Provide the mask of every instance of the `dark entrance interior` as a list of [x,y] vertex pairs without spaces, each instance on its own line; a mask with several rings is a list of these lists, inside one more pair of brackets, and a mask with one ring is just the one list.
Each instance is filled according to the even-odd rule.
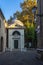
[[1,47],[0,51],[3,51],[3,37],[1,37]]
[[18,47],[18,40],[14,40],[14,48],[17,49]]

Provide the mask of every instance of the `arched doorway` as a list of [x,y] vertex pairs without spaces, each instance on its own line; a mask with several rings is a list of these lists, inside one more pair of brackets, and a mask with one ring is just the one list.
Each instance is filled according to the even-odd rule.
[[13,38],[14,42],[14,48],[17,49],[18,49],[19,45],[19,36],[21,35],[19,31],[15,31],[11,34],[15,37]]

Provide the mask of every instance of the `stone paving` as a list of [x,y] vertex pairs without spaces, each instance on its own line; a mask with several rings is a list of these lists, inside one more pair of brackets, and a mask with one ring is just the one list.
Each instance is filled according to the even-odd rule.
[[37,59],[36,56],[36,52],[34,51],[29,51],[31,50],[24,52],[17,51],[13,52],[9,52],[1,53],[0,56],[0,65],[43,65],[43,61]]

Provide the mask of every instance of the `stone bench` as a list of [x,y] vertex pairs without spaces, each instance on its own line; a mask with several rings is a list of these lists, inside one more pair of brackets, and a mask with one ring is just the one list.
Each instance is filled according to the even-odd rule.
[[43,49],[37,49],[38,57],[39,59],[43,59]]

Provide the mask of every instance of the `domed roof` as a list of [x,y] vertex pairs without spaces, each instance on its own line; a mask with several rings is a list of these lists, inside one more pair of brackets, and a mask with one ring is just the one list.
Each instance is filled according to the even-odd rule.
[[6,23],[8,22],[5,22],[5,27],[8,28],[24,28],[24,24],[19,20],[14,20],[14,23],[9,25],[9,24]]
[[19,20],[15,20],[14,23],[15,24],[22,26],[24,26],[24,24]]

